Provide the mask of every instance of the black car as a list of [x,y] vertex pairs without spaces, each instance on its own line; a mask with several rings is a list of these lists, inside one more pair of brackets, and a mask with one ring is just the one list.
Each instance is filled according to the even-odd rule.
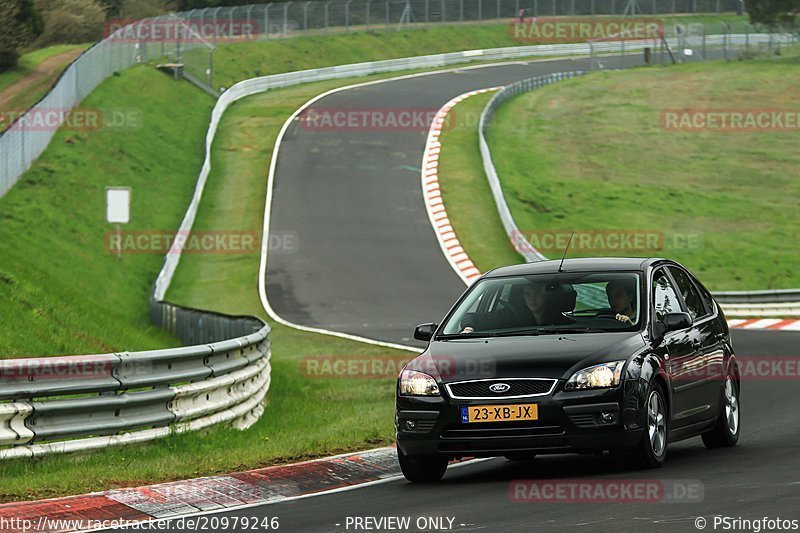
[[443,476],[450,458],[503,456],[513,459],[532,459],[536,454],[613,452],[628,455],[641,467],[659,467],[665,460],[668,443],[700,435],[708,448],[736,445],[739,434],[739,372],[725,316],[707,289],[683,267],[672,260],[631,258],[584,259],[542,262],[498,268],[482,276],[460,298],[440,324],[422,324],[416,328],[415,339],[429,341],[426,351],[406,365],[398,378],[395,417],[398,458],[405,477],[411,481],[437,481]]

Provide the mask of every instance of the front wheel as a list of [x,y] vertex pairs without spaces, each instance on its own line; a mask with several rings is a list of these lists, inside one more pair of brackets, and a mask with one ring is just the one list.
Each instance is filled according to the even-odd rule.
[[646,407],[646,431],[641,441],[634,450],[634,458],[638,466],[645,468],[656,468],[661,466],[665,461],[667,449],[668,423],[668,414],[666,410],[663,390],[658,383],[653,383],[647,395]]
[[398,447],[397,451],[398,459],[403,474],[406,479],[411,482],[437,482],[443,477],[448,465],[448,461],[446,457],[434,456],[407,456]]
[[733,447],[737,444],[740,432],[739,393],[739,387],[733,376],[729,375],[726,379],[725,385],[723,391],[723,396],[724,404],[716,423],[712,430],[701,435],[703,442],[707,448]]

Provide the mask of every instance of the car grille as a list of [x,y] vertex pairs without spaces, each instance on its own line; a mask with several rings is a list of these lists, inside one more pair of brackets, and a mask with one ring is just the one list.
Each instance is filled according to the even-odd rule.
[[[504,379],[469,381],[447,384],[448,391],[452,397],[462,399],[485,399],[543,395],[549,393],[557,380],[544,378],[516,379]],[[503,382],[511,387],[507,391],[498,393],[490,390],[491,385]]]

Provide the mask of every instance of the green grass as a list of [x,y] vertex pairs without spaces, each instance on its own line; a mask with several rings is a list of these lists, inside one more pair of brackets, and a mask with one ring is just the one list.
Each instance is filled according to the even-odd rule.
[[105,223],[105,186],[130,186],[133,190],[132,222],[125,230],[165,230],[177,227],[193,191],[202,154],[202,144],[213,101],[189,85],[173,83],[167,76],[145,67],[137,67],[109,79],[87,98],[83,107],[129,109],[142,115],[142,129],[125,130],[104,128],[93,131],[59,131],[44,154],[0,202],[0,324],[0,354],[2,358],[45,355],[107,352],[175,346],[176,340],[149,323],[147,305],[151,285],[164,259],[160,254],[124,255],[120,260],[106,251],[105,236],[113,227]]
[[[661,109],[800,109],[798,105],[799,57],[790,55],[773,59],[600,73],[565,82],[516,97],[500,108],[489,130],[488,140],[510,209],[521,231],[656,230],[665,234],[665,247],[659,254],[675,258],[697,273],[714,291],[797,287],[800,277],[794,267],[800,259],[796,243],[800,214],[797,208],[800,186],[796,176],[800,155],[797,150],[800,132],[678,132],[661,129]],[[457,233],[479,268],[486,269],[502,261],[515,262],[502,228],[485,224],[487,213],[493,209],[475,145],[475,127],[445,132],[440,174],[447,207]],[[695,235],[696,245],[674,245],[672,237]],[[630,250],[618,253],[603,251],[603,255],[644,255]],[[472,98],[462,106],[479,106]],[[597,255],[591,251],[570,256]],[[546,250],[553,257],[558,251]]]

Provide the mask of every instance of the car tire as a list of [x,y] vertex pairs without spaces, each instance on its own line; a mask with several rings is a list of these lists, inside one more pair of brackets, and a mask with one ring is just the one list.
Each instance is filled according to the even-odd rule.
[[397,451],[398,459],[403,474],[406,479],[411,482],[438,482],[443,477],[448,465],[448,461],[446,457],[434,456],[407,456],[398,447]]
[[645,418],[645,432],[640,442],[633,450],[634,460],[638,467],[650,469],[662,466],[666,458],[669,420],[663,388],[657,383],[652,383],[648,389],[645,406],[646,413]]
[[725,382],[722,392],[723,402],[722,408],[714,428],[710,431],[702,434],[701,437],[706,447],[710,449],[735,446],[738,441],[740,433],[739,388],[739,384],[732,375],[728,375]]

